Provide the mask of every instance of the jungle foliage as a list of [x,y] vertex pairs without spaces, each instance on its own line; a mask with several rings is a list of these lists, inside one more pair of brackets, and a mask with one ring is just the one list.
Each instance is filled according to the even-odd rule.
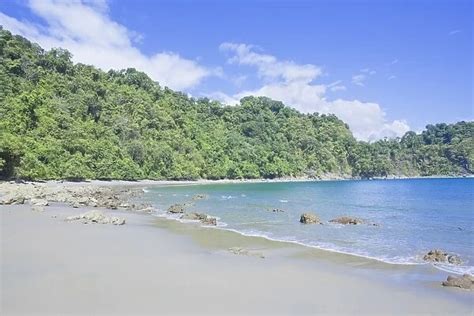
[[381,140],[373,143],[356,141],[347,125],[334,115],[303,114],[279,102],[263,97],[246,97],[236,106],[228,106],[205,98],[196,99],[160,86],[143,73],[132,69],[105,72],[91,66],[73,63],[69,52],[62,49],[46,50],[20,36],[15,36],[0,27],[0,177],[30,179],[173,179],[272,178],[290,176],[305,176],[316,177],[329,174],[368,178],[376,176],[399,175],[413,176],[424,175],[455,175],[472,173],[474,157],[474,122],[430,125],[420,134],[409,132],[401,138]]

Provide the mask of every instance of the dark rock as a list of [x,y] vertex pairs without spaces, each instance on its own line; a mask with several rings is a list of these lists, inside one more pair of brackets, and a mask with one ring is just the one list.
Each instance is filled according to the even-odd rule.
[[364,222],[363,220],[356,218],[344,216],[333,219],[329,221],[335,223],[336,223],[344,225],[356,225],[363,224]]
[[447,263],[458,265],[462,263],[461,259],[456,255],[452,254],[450,254],[442,250],[436,249],[435,250],[431,250],[426,254],[424,255],[423,260],[426,261],[430,262]]
[[464,274],[463,276],[457,277],[452,276],[448,276],[446,281],[442,282],[442,285],[445,286],[454,287],[458,287],[464,289],[472,290],[474,287],[474,278],[473,276],[468,274]]
[[306,224],[322,224],[318,216],[314,214],[310,213],[303,213],[300,218],[300,222]]

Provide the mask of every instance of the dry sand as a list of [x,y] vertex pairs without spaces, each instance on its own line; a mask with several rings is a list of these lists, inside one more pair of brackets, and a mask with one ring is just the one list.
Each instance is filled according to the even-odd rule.
[[[109,214],[125,217],[128,224],[121,226],[64,222],[65,217],[85,211],[53,203],[40,213],[32,211],[28,205],[0,206],[1,234],[0,254],[1,266],[0,282],[1,286],[0,315],[61,315],[68,314],[91,315],[117,314],[136,315],[215,315],[343,314],[372,314],[377,315],[408,314],[473,315],[473,293],[456,289],[444,289],[437,283],[432,290],[408,286],[404,283],[392,283],[359,273],[342,259],[333,256],[331,260],[315,259],[320,253],[303,252],[296,246],[286,245],[207,228],[202,228],[124,211],[103,211]],[[254,250],[248,255],[236,255],[226,250],[231,246]]]

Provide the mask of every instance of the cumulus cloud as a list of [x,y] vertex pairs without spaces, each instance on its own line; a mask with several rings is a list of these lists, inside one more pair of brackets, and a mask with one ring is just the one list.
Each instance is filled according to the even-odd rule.
[[104,70],[134,67],[149,74],[151,78],[163,85],[176,89],[187,89],[196,86],[206,77],[214,74],[216,71],[199,65],[196,61],[184,58],[173,52],[162,52],[149,56],[142,53],[134,44],[143,40],[141,35],[129,30],[124,26],[112,20],[108,14],[107,0],[73,0],[69,1],[51,0],[30,0],[27,5],[35,15],[43,20],[46,24],[41,24],[18,20],[0,12],[0,24],[14,33],[22,35],[48,49],[55,47],[65,48],[72,52],[74,61],[94,65]]
[[[308,113],[318,112],[335,114],[349,125],[356,139],[372,141],[383,138],[401,136],[410,129],[404,120],[389,121],[379,104],[363,102],[356,100],[327,100],[326,95],[327,91],[341,90],[345,89],[340,80],[329,84],[317,84],[312,82],[322,74],[321,68],[311,64],[299,65],[292,61],[282,61],[271,55],[260,53],[251,45],[228,43],[221,44],[221,50],[232,53],[228,60],[231,63],[254,66],[258,74],[264,81],[257,89],[242,91],[230,96],[221,92],[215,93],[210,96],[229,104],[237,104],[240,98],[251,95],[260,96],[266,96],[278,100],[303,112]],[[362,69],[361,73],[368,75],[375,74],[375,71],[368,69]]]

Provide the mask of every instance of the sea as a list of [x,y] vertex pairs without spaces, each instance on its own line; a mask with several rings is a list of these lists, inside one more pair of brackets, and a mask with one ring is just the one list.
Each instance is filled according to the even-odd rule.
[[[426,179],[354,180],[328,181],[243,183],[218,183],[191,185],[150,186],[145,189],[145,199],[153,204],[157,216],[179,220],[178,216],[166,213],[167,208],[174,203],[188,203],[187,211],[205,213],[218,218],[217,229],[230,230],[248,236],[258,236],[276,241],[295,243],[324,250],[373,259],[390,264],[403,265],[427,264],[422,256],[432,249],[439,249],[460,256],[462,265],[435,264],[436,268],[458,274],[467,273],[474,274],[474,178],[431,178]],[[330,222],[330,220],[341,216],[351,216],[364,220],[366,224],[354,225],[343,225]],[[301,213],[316,213],[324,225],[304,224],[299,222]],[[205,195],[205,199],[193,200],[195,194]]]

